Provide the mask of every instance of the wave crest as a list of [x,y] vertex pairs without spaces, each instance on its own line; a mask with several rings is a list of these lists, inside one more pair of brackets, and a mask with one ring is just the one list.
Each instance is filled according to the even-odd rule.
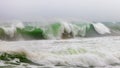
[[[111,33],[110,29],[103,24],[101,23],[77,23],[79,24],[75,23],[62,22],[58,22],[54,23],[44,26],[40,27],[32,26],[24,25],[20,22],[16,23],[18,24],[14,24],[7,26],[1,26],[0,28],[0,38],[2,39],[15,39],[15,40],[20,38],[21,36],[24,39],[63,39],[67,38],[82,37],[88,37],[92,36],[101,35],[109,34]],[[1,38],[2,37],[3,35],[3,38]]]

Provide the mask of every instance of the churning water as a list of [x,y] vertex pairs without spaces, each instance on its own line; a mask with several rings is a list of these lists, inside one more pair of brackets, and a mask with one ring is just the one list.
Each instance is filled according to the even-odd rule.
[[23,25],[22,23],[11,25],[1,25],[0,30],[0,40],[1,38],[0,45],[0,68],[120,68],[120,46],[119,25],[112,24],[112,26],[110,25],[105,26],[104,24],[100,23],[89,23],[77,24],[71,23],[64,22],[60,23],[57,23],[51,24],[44,26],[33,26]]

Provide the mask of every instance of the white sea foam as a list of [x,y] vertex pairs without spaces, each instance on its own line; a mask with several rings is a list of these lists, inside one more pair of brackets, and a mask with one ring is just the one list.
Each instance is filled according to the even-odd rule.
[[[91,32],[92,34],[96,36],[94,33],[97,33],[95,34],[99,33],[100,35],[109,34],[111,33],[110,29],[101,23],[96,23],[92,24],[94,23],[79,24],[75,24],[63,21],[63,22],[51,24],[47,25],[49,26],[39,27],[32,26],[31,25],[32,29],[26,26],[25,26],[20,22],[15,22],[10,25],[4,26],[4,25],[0,27],[1,28],[4,30],[5,34],[6,37],[3,37],[4,40],[4,38],[8,39],[8,37],[10,41],[12,39],[19,40],[16,38],[20,38],[18,36],[22,35],[21,36],[21,37],[23,36],[27,36],[22,38],[24,39],[25,37],[25,39],[29,37],[35,39],[36,39],[34,35],[35,34],[37,34],[37,32],[34,32],[38,30],[38,34],[40,30],[42,32],[38,35],[42,35],[43,37],[42,36],[42,40],[43,38],[48,39],[57,39],[70,38],[81,37],[85,37],[87,34],[89,37],[89,31],[93,30],[93,32]],[[30,32],[34,33],[34,34],[30,34]],[[37,39],[41,39],[41,37],[39,38]],[[21,29],[20,31],[18,30]],[[28,30],[23,30],[26,29]],[[17,29],[18,28],[20,29]]]
[[72,32],[71,25],[70,23],[66,22],[61,22],[64,28],[64,30],[68,32],[68,33]]
[[0,28],[2,28],[4,30],[5,34],[11,38],[12,38],[16,35],[14,34],[18,31],[15,29],[20,28],[20,29],[24,28],[24,25],[20,22],[15,22],[11,24],[6,26],[2,25]]
[[110,34],[111,33],[109,28],[104,25],[101,23],[100,23],[93,24],[94,27],[96,31],[100,34],[106,34],[106,33]]
[[17,23],[13,23],[13,26],[17,27],[15,28],[20,28],[20,29],[24,28],[24,24],[21,22],[15,22]]
[[50,40],[32,41],[27,41],[9,42],[0,42],[0,51],[2,52],[6,51],[4,52],[14,53],[14,52],[18,53],[22,52],[26,53],[27,56],[26,57],[35,63],[40,64],[51,66],[57,65],[74,66],[80,66],[87,67],[91,66],[100,67],[106,67],[114,65],[119,65],[120,63],[120,45],[119,47],[120,41],[120,37],[116,36],[118,37],[109,37],[91,38],[82,38],[78,40],[79,39],[62,40]]
[[16,31],[16,28],[14,26],[6,27],[2,26],[4,27],[1,27],[4,31],[6,35],[7,35],[11,38],[13,38]]

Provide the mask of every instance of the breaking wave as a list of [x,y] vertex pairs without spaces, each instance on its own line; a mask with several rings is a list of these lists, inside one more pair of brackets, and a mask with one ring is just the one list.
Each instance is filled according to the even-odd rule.
[[67,22],[61,21],[63,22],[57,22],[45,25],[44,26],[40,24],[41,25],[32,26],[34,25],[25,25],[21,22],[17,22],[13,24],[14,23],[7,25],[1,25],[0,28],[0,39],[5,40],[19,40],[23,39],[21,40],[37,39],[65,39],[69,38],[84,37],[94,37],[98,36],[113,35],[115,33],[119,34],[114,30],[119,30],[119,27],[115,26],[110,27],[112,26],[106,27],[108,26],[106,26],[102,23],[73,23]]

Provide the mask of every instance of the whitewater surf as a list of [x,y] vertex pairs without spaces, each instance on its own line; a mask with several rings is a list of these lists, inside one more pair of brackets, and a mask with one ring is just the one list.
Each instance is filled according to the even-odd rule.
[[0,27],[0,68],[119,68],[120,66],[120,40],[119,31],[120,33],[119,27],[119,23],[113,24],[115,23],[79,23],[67,22],[64,21],[60,22],[55,22],[50,24],[44,25],[38,24],[40,25],[32,25],[24,24],[24,22],[13,23],[1,24]]
[[100,35],[98,36],[110,34],[111,33],[110,29],[103,24],[101,23],[78,23],[80,24],[76,23],[60,22],[56,22],[54,23],[43,26],[35,26],[23,25],[22,23],[12,24],[6,26],[4,25],[0,26],[0,39],[5,40],[19,40],[19,38],[28,39],[63,39],[68,38],[83,37],[90,37],[91,34],[93,36]]

